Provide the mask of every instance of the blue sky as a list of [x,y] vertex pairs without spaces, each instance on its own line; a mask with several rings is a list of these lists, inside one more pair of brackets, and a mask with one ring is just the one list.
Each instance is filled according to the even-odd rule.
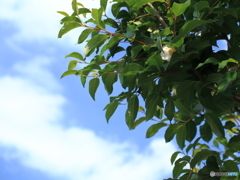
[[[79,33],[82,29],[75,30],[61,39],[57,39],[57,35],[61,26],[58,21],[63,17],[55,12],[62,11],[71,12],[71,1],[23,0],[0,0],[0,41],[0,115],[0,174],[1,180],[36,180],[40,179],[51,180],[94,180],[98,179],[105,180],[131,180],[135,179],[142,180],[157,180],[170,177],[171,173],[170,158],[171,154],[179,148],[173,143],[165,143],[162,131],[153,138],[145,139],[145,133],[151,122],[140,125],[135,131],[129,131],[124,120],[125,107],[121,107],[111,119],[109,124],[106,123],[105,116],[103,109],[108,102],[108,97],[102,85],[96,94],[96,101],[92,100],[88,92],[88,87],[84,89],[80,83],[79,77],[71,76],[59,79],[62,73],[66,70],[69,59],[64,59],[64,56],[74,51],[81,52],[84,46],[76,44]],[[82,3],[88,8],[98,7],[99,2],[93,0]],[[119,92],[119,86],[115,86]]]

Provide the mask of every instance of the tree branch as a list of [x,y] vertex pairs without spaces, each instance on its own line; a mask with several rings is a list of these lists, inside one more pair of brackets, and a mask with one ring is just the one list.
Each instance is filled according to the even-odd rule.
[[165,23],[164,19],[160,16],[160,15],[157,10],[153,7],[151,3],[147,3],[147,4],[150,8],[154,10],[155,15],[161,23],[165,29],[166,28],[169,26]]

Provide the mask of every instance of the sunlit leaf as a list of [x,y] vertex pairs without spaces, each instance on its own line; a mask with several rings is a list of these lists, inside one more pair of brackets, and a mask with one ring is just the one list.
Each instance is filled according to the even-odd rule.
[[77,23],[67,23],[69,24],[65,24],[60,30],[58,36],[58,38],[60,38],[65,34],[74,29],[78,27],[81,27],[81,24]]

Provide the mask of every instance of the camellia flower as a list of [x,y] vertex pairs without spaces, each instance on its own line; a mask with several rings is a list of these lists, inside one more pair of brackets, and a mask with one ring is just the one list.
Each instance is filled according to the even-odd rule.
[[175,50],[174,49],[169,47],[170,46],[164,45],[163,47],[163,51],[161,53],[162,59],[166,61],[170,61],[170,60],[172,56],[173,52],[175,52]]

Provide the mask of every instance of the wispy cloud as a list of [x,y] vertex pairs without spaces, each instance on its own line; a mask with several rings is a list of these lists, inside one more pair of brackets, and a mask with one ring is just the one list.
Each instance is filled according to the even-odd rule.
[[[17,149],[14,157],[13,151],[9,151],[9,155],[18,159],[27,166],[41,170],[52,175],[63,176],[72,180],[76,180],[83,179],[88,180],[105,179],[103,180],[122,179],[155,180],[170,172],[171,168],[168,160],[175,148],[171,143],[166,144],[162,139],[154,139],[147,148],[141,153],[136,150],[133,145],[127,142],[121,143],[108,140],[98,136],[92,131],[88,129],[73,127],[65,129],[61,125],[60,120],[66,118],[63,106],[67,101],[60,93],[52,92],[49,84],[53,83],[54,79],[48,78],[44,81],[50,81],[43,84],[35,83],[42,76],[38,76],[38,72],[44,72],[44,61],[39,61],[35,64],[34,61],[28,64],[20,63],[14,66],[16,70],[27,68],[32,69],[36,69],[37,75],[30,78],[19,76],[5,76],[0,78],[0,97],[1,101],[0,106],[0,112],[1,116],[0,123],[0,142],[4,147]],[[25,75],[31,75],[32,71],[26,71]]]
[[[59,11],[64,11],[72,13],[71,4],[71,0],[59,1],[37,0],[33,1],[25,0],[3,0],[0,7],[0,20],[7,20],[12,22],[17,30],[11,39],[17,42],[22,42],[20,41],[29,42],[39,42],[44,43],[45,39],[52,40],[57,39],[57,35],[59,30],[61,26],[59,21],[64,17],[56,12]],[[61,41],[58,42],[63,45],[67,41],[73,43],[77,42],[76,36],[77,38],[81,29],[77,29],[70,33],[66,38],[64,37],[65,42]],[[94,8],[99,7],[99,0],[91,0],[89,1],[85,1],[84,5],[89,8]]]

